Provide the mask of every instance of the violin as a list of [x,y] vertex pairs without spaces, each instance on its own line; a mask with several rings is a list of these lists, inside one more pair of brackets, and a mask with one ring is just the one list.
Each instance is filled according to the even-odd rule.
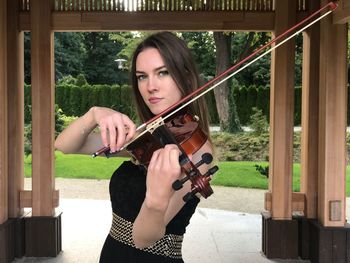
[[200,193],[205,198],[214,193],[209,183],[211,177],[218,169],[217,165],[211,168],[204,174],[201,174],[198,168],[203,164],[210,164],[213,159],[212,155],[208,153],[204,153],[198,163],[194,164],[188,156],[197,152],[204,144],[207,140],[207,137],[200,128],[198,121],[198,119],[186,113],[187,114],[180,114],[166,122],[160,122],[161,125],[157,125],[154,127],[147,127],[147,132],[127,145],[125,149],[137,162],[139,164],[147,168],[152,156],[153,152],[163,147],[167,144],[176,144],[180,150],[179,163],[181,167],[181,171],[186,175],[181,179],[175,181],[172,186],[175,191],[181,189],[184,183],[189,180],[191,181],[191,192],[187,193],[182,199],[186,202],[191,199],[196,193]]
[[[198,118],[186,113],[184,114],[178,114],[166,122],[159,118],[147,126],[145,132],[123,147],[131,156],[135,160],[136,164],[141,165],[147,169],[154,151],[164,147],[167,144],[176,144],[180,151],[179,162],[182,173],[186,176],[173,182],[172,187],[175,191],[182,188],[184,183],[189,180],[191,181],[191,191],[186,194],[183,198],[185,202],[189,201],[195,194],[199,193],[205,198],[214,193],[209,183],[211,176],[218,170],[218,166],[214,166],[208,170],[204,175],[197,169],[204,164],[210,164],[214,157],[209,153],[204,153],[198,163],[194,164],[188,156],[196,153],[204,144],[208,138],[201,129],[198,122]],[[108,157],[110,148],[106,147],[93,154],[94,157],[103,153]]]

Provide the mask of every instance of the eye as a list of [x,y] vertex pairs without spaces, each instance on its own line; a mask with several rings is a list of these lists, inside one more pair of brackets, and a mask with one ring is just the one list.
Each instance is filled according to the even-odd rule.
[[142,81],[142,80],[146,79],[147,76],[144,74],[139,74],[137,75],[136,76],[136,77],[138,81]]
[[162,70],[161,71],[160,70],[158,74],[160,75],[158,76],[168,76],[169,74],[168,70]]

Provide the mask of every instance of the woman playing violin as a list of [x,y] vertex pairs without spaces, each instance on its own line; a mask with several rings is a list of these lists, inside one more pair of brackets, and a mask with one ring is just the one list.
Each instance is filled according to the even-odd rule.
[[[164,148],[154,151],[147,169],[130,161],[124,162],[112,175],[109,188],[113,214],[113,222],[110,232],[105,241],[100,258],[100,262],[183,262],[181,251],[183,235],[200,199],[196,195],[187,202],[183,202],[183,196],[191,190],[191,182],[187,181],[179,191],[173,191],[172,183],[183,176],[179,162],[180,150],[176,144],[168,144]],[[139,118],[144,122],[166,109],[194,90],[199,87],[199,76],[189,49],[183,41],[170,32],[162,32],[151,35],[139,44],[134,53],[131,68],[131,81]],[[79,118],[64,130],[56,139],[55,147],[65,153],[91,154],[101,147],[109,146],[111,151],[119,153],[122,146],[131,141],[135,135],[136,126],[130,118],[122,113],[103,107],[92,107],[87,113]],[[203,99],[199,99],[186,108],[189,113],[198,116],[201,127],[205,134],[209,137],[208,117]],[[196,164],[200,159],[203,153],[212,152],[212,147],[209,138],[201,148],[189,158]],[[199,169],[204,173],[208,166],[203,164]],[[100,133],[92,132],[98,125]]]

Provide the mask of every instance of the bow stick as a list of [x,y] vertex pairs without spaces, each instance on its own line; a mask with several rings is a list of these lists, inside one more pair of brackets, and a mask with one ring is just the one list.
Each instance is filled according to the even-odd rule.
[[[151,119],[137,127],[136,132],[144,128],[148,125],[150,125],[161,117],[163,121],[179,111],[191,103],[215,88],[261,58],[268,54],[295,36],[330,14],[338,7],[338,4],[334,2],[330,2],[314,12],[295,25],[279,35],[244,58],[234,65],[200,87],[157,115],[151,118]],[[276,42],[303,25],[327,9],[330,9],[322,15],[318,17],[278,43]],[[109,145],[95,152],[92,156],[95,157],[110,150]],[[251,59],[271,45],[271,48],[250,61],[249,60]],[[148,132],[147,128],[138,135],[135,139]],[[127,145],[126,143],[118,152],[123,150]],[[241,65],[248,61],[250,62],[239,68]],[[219,80],[216,84],[212,84]],[[276,44],[272,46],[275,42]],[[208,88],[211,84],[212,86]],[[167,116],[162,117],[163,115]]]

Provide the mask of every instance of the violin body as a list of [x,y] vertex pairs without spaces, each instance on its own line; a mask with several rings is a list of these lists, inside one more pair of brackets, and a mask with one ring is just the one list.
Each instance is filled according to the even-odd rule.
[[188,114],[183,115],[179,115],[172,119],[168,122],[160,124],[155,127],[147,127],[147,132],[127,145],[126,149],[138,164],[142,165],[147,168],[154,151],[164,147],[167,144],[176,144],[179,148],[181,152],[179,159],[180,166],[182,171],[185,175],[185,177],[173,183],[173,188],[176,190],[180,189],[185,181],[190,180],[192,184],[190,193],[184,197],[185,201],[189,200],[195,193],[199,193],[206,198],[214,192],[208,183],[211,179],[210,175],[214,173],[214,172],[208,174],[202,175],[198,168],[202,163],[208,163],[208,161],[202,161],[198,164],[193,164],[188,155],[196,153],[204,144],[207,140],[207,137],[202,130],[201,130],[197,119]]

